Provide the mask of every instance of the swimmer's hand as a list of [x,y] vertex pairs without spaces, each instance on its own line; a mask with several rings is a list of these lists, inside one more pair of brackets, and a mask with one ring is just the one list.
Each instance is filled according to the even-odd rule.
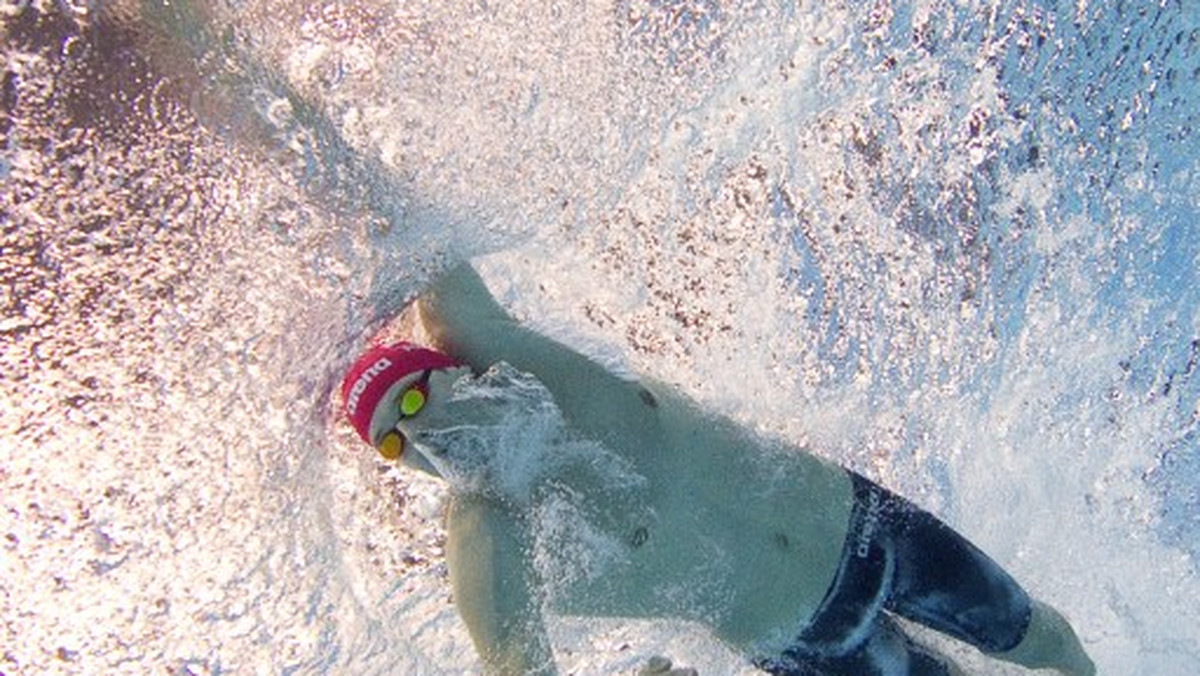
[[637,676],[698,676],[697,671],[693,668],[672,668],[672,661],[668,658],[661,656],[655,656],[650,658],[645,666],[637,672]]

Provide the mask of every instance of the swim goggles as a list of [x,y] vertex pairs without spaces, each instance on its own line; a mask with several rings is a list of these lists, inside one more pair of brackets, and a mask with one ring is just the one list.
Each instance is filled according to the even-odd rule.
[[399,417],[393,427],[384,434],[376,446],[377,450],[384,459],[395,460],[401,457],[407,444],[406,439],[398,425],[403,421],[414,416],[422,410],[427,401],[429,391],[428,384],[432,370],[425,370],[417,380],[400,394],[391,405],[396,407]]

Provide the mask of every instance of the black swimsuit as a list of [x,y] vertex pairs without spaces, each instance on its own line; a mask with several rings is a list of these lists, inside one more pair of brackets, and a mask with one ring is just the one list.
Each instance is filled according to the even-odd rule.
[[757,660],[757,666],[776,676],[873,676],[893,673],[914,676],[944,676],[950,673],[944,664],[912,643],[882,611],[887,610],[992,653],[1012,650],[1023,638],[1031,617],[1030,597],[993,560],[936,518],[861,476],[852,474],[855,504],[841,562],[836,577],[809,626],[799,635],[797,644],[779,656]]

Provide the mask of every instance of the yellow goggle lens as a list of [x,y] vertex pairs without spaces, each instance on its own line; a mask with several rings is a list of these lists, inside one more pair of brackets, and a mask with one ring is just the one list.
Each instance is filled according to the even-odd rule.
[[399,458],[403,452],[404,448],[404,443],[403,439],[399,433],[393,431],[387,433],[378,444],[377,449],[381,456],[389,460],[395,460]]
[[410,416],[414,415],[422,409],[426,401],[426,396],[418,389],[414,388],[408,390],[403,394],[399,404],[400,413],[405,416]]

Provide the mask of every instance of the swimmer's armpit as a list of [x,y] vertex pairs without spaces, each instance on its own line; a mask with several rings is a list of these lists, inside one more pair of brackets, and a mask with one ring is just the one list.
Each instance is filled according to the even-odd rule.
[[673,667],[672,661],[668,658],[663,656],[654,656],[649,659],[644,667],[637,672],[637,676],[698,676],[698,672],[693,668],[681,668]]

